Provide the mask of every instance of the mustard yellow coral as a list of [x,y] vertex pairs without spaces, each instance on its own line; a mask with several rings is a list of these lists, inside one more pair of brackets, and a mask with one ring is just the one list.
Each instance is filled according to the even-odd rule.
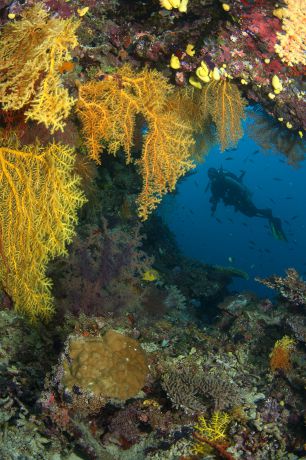
[[244,109],[246,104],[240,93],[238,86],[225,79],[219,80],[214,79],[204,87],[200,95],[200,106],[204,117],[210,115],[217,129],[217,136],[220,143],[221,152],[227,148],[234,147],[238,141],[242,136],[243,132],[241,122],[245,117]]
[[224,412],[218,411],[214,412],[210,421],[209,421],[203,416],[198,416],[198,422],[195,426],[195,433],[200,436],[196,437],[198,441],[193,448],[193,452],[198,455],[207,453],[210,449],[208,444],[211,443],[221,444],[225,444],[227,440],[227,433],[229,426],[231,420],[229,415]]
[[290,357],[294,349],[296,344],[294,339],[292,339],[288,336],[284,336],[284,337],[276,342],[272,351],[270,355],[270,366],[272,371],[276,371],[277,369],[281,369],[287,372],[291,368],[291,364]]
[[181,12],[186,13],[187,11],[188,1],[190,0],[160,0],[160,5],[166,9],[168,10],[177,9]]
[[73,174],[73,168],[75,157],[71,149],[63,145],[51,144],[44,148],[37,146],[29,146],[21,150],[18,145],[0,145],[0,260],[0,280],[6,291],[12,298],[18,311],[27,313],[32,319],[49,316],[53,309],[51,291],[51,281],[46,276],[47,262],[56,256],[66,253],[66,244],[72,241],[74,233],[74,227],[77,221],[77,210],[86,201],[79,187],[80,178]]
[[306,65],[306,4],[305,0],[285,0],[287,7],[282,9],[281,13],[283,33],[277,33],[278,38],[278,42],[275,46],[275,50],[279,55],[282,61],[291,66],[297,64],[301,64]]
[[43,123],[53,132],[59,129],[63,130],[64,121],[67,117],[75,100],[70,97],[67,89],[63,87],[60,74],[58,70],[62,63],[71,59],[70,51],[78,44],[75,33],[79,23],[72,19],[63,19],[49,16],[42,4],[38,2],[32,7],[25,9],[20,20],[15,20],[8,23],[3,27],[0,39],[0,102],[4,110],[17,110],[27,106],[29,107],[26,112],[27,119],[35,120]]
[[[78,106],[78,111],[82,122],[85,139],[90,155],[95,161],[100,162],[100,154],[107,145],[107,152],[115,155],[121,147],[125,151],[127,163],[134,162],[138,167],[143,179],[143,187],[137,201],[138,205],[138,213],[141,219],[145,220],[156,207],[165,193],[174,189],[178,179],[194,166],[190,158],[194,141],[192,136],[193,128],[190,122],[184,118],[177,106],[169,107],[168,102],[174,90],[163,75],[155,70],[144,69],[137,73],[127,66],[123,66],[116,74],[106,77],[103,81],[86,83],[80,87]],[[144,136],[141,157],[134,161],[131,152],[137,114],[145,119],[147,126],[147,132]]]

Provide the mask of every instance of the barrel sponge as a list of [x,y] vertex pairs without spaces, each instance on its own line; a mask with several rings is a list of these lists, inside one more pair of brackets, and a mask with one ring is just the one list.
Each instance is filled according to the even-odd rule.
[[74,338],[70,340],[68,354],[68,359],[64,359],[63,366],[64,370],[63,383],[68,390],[78,387],[81,391],[93,393],[97,396],[107,398],[115,398],[123,400],[133,397],[137,394],[144,385],[148,372],[148,367],[145,353],[142,349],[137,341],[114,331],[110,330],[102,337],[90,337]]

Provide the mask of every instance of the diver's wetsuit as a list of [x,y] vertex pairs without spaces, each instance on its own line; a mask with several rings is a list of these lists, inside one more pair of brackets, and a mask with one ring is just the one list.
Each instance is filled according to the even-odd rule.
[[273,217],[271,209],[261,209],[256,207],[251,198],[251,193],[243,183],[242,180],[245,173],[243,172],[239,177],[232,173],[227,171],[223,171],[223,169],[217,170],[214,168],[209,168],[208,173],[210,181],[210,187],[212,195],[210,199],[212,215],[214,215],[219,201],[222,200],[225,205],[234,206],[235,210],[240,212],[249,217],[260,217],[267,218],[269,222],[274,238],[286,240],[286,237],[281,227],[281,223],[280,219]]

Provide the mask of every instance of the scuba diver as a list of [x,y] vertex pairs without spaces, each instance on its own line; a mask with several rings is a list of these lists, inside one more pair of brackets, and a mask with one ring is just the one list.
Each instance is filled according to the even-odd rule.
[[271,209],[260,209],[256,207],[251,198],[251,193],[242,181],[245,174],[243,171],[239,177],[229,171],[224,171],[222,167],[218,170],[214,168],[208,168],[208,176],[210,181],[206,189],[206,192],[210,186],[211,193],[212,195],[210,199],[212,216],[214,215],[219,201],[222,200],[225,206],[234,206],[236,212],[238,211],[249,217],[262,217],[268,219],[269,225],[273,236],[277,239],[287,241],[286,235],[283,231],[280,218],[273,217]]

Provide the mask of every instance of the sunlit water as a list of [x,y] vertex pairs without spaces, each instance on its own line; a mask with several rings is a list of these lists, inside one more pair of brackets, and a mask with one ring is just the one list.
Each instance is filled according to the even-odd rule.
[[[198,165],[193,174],[182,179],[178,185],[176,193],[165,197],[159,209],[160,214],[175,235],[179,246],[184,254],[205,263],[236,267],[248,273],[250,280],[235,279],[231,286],[233,290],[251,290],[262,296],[273,297],[274,293],[253,280],[257,277],[264,277],[274,274],[284,275],[285,268],[294,267],[306,278],[306,208],[305,204],[306,162],[302,162],[297,169],[287,164],[286,158],[280,154],[265,152],[251,139],[245,134],[235,149],[220,153],[218,147],[214,147],[209,153],[204,163]],[[243,182],[252,191],[254,204],[259,208],[272,208],[273,216],[281,218],[283,227],[289,242],[274,240],[266,219],[254,217],[250,218],[235,211],[233,207],[226,207],[220,202],[214,217],[212,217],[209,203],[210,191],[205,192],[208,182],[207,171],[209,167],[222,168],[239,175],[241,170],[246,171]],[[245,126],[251,121],[247,118]]]

